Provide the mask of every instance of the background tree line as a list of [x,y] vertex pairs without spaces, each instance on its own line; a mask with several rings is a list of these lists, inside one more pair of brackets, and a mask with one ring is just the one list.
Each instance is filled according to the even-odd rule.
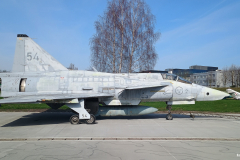
[[240,87],[240,66],[238,66],[233,64],[229,67],[224,67],[222,70],[222,74],[221,78],[222,82],[225,87],[230,83],[230,86],[233,87]]
[[119,73],[123,72],[127,73],[136,72],[143,70],[148,70],[153,69],[157,61],[157,56],[154,45],[160,36],[160,32],[154,32],[155,24],[156,20],[149,7],[143,0],[113,0],[108,2],[107,8],[103,15],[98,17],[100,18],[95,22],[95,26],[96,32],[90,40],[91,50],[91,65],[101,72]]

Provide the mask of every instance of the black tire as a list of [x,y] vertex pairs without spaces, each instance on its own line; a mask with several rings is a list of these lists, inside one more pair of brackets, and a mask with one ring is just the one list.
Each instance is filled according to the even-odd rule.
[[90,119],[85,120],[85,123],[88,124],[94,124],[96,120],[96,117],[92,114],[90,114]]
[[70,123],[75,125],[78,124],[79,124],[79,116],[77,115],[72,115],[70,118]]
[[173,118],[171,114],[167,114],[166,119],[167,120],[173,120]]

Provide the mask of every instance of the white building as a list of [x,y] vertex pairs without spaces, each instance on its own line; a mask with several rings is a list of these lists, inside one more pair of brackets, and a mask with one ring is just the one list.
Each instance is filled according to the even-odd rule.
[[190,76],[191,82],[204,86],[212,87],[216,88],[220,87],[228,87],[232,84],[228,83],[227,82],[226,86],[224,86],[222,79],[222,71],[220,70],[215,70],[217,71],[212,71],[200,73],[195,73],[191,75]]

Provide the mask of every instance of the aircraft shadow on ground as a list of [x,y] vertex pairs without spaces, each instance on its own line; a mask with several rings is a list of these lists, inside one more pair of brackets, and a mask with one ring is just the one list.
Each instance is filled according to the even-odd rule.
[[60,124],[68,122],[69,124],[69,119],[73,113],[69,112],[60,113],[56,112],[51,113],[49,112],[43,112],[39,113],[30,113],[21,117],[20,118],[6,124],[0,127],[7,127],[24,126],[42,125],[55,124]]
[[[24,126],[43,125],[56,124],[69,123],[69,118],[75,113],[69,112],[51,112],[45,111],[47,112],[37,113],[30,113],[27,115],[23,116],[20,118],[6,124],[0,127],[9,127]],[[152,114],[136,116],[98,116],[96,119],[96,125],[98,121],[110,119],[113,120],[125,119],[126,120],[146,119],[156,119],[161,118],[165,119],[166,117],[166,113],[161,114],[157,113],[159,114]],[[173,114],[173,117],[176,118],[190,118],[189,115],[185,115]]]
[[[98,116],[97,119],[98,120],[113,119],[111,120],[125,119],[129,120],[142,119],[158,119],[160,118],[165,119],[166,117],[166,113],[156,113],[152,114],[143,115],[135,116]],[[173,116],[173,118],[189,118],[189,115],[182,115],[176,114],[172,114]]]

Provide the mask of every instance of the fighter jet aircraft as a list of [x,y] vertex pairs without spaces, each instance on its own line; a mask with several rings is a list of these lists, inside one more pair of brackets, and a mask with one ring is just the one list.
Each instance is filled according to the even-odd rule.
[[0,100],[0,104],[23,103],[45,103],[52,108],[57,109],[65,104],[73,110],[77,114],[70,117],[71,124],[78,124],[80,120],[84,120],[88,123],[95,123],[95,116],[140,115],[156,112],[156,108],[145,106],[139,106],[140,100],[148,99],[162,101],[166,102],[167,108],[169,112],[166,118],[168,120],[172,120],[171,109],[171,105],[186,104],[195,104],[195,101],[207,101],[220,100],[229,95],[226,93],[192,83],[180,77],[173,74],[162,73],[118,73],[120,74],[75,70],[68,70],[48,53],[25,34],[17,34],[17,40],[13,67],[11,73],[1,73],[0,77],[2,80],[2,88],[1,97],[5,98]]
[[227,93],[228,93],[235,99],[240,100],[240,93],[231,89],[226,89]]

